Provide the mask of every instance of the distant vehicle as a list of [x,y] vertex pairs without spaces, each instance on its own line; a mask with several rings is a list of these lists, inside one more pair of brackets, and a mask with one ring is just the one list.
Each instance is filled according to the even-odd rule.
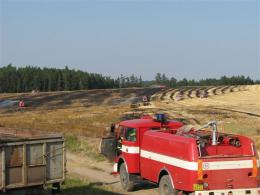
[[147,96],[143,96],[142,98],[143,106],[147,106],[151,104],[149,103],[150,101],[148,97]]
[[[133,190],[136,182],[141,178],[159,184],[159,195],[166,195],[189,194],[196,195],[245,195],[249,194],[256,195],[260,194],[259,181],[259,162],[257,153],[254,143],[251,139],[244,136],[221,133],[217,132],[217,122],[213,121],[197,130],[192,128],[186,129],[181,122],[175,121],[167,121],[164,115],[158,114],[156,119],[147,117],[133,120],[123,121],[118,124],[113,137],[103,139],[101,145],[101,152],[115,162],[114,167],[114,174],[119,174],[121,182],[122,188],[128,191]],[[211,127],[213,131],[207,131],[202,129]]]

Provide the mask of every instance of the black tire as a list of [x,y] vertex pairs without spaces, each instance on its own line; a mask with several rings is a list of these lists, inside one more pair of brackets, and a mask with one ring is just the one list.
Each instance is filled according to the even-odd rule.
[[170,175],[165,175],[160,179],[159,188],[159,194],[162,195],[178,195],[178,190],[174,189],[172,185],[171,180],[169,176]]
[[121,185],[124,190],[130,192],[128,191],[133,191],[135,182],[134,181],[130,174],[127,172],[126,167],[124,163],[123,162],[120,166],[120,179]]
[[60,183],[53,183],[52,186],[52,194],[56,194],[60,192],[61,192]]

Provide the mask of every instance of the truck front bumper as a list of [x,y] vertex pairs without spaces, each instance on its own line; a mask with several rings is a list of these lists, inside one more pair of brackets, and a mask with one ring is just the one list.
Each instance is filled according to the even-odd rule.
[[201,191],[197,191],[196,190],[195,195],[260,195],[260,188],[252,188],[248,189],[235,189],[225,190],[227,189],[223,190],[213,190]]
[[118,169],[118,163],[114,163],[113,167],[113,171],[111,173],[111,175],[117,176],[115,175],[119,174]]
[[114,173],[118,172],[118,163],[114,163],[113,168],[113,172],[116,172]]

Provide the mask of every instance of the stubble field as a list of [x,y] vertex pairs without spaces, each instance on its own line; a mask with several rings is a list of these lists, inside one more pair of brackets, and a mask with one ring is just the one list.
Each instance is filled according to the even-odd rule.
[[[181,120],[187,124],[198,127],[206,123],[210,120],[216,120],[221,121],[220,131],[229,132],[246,135],[252,137],[256,143],[259,150],[260,148],[260,85],[252,86],[224,86],[194,87],[186,87],[174,89],[144,88],[113,90],[99,90],[49,93],[0,94],[0,126],[5,127],[19,129],[31,129],[45,131],[63,132],[67,140],[68,160],[67,166],[68,172],[68,178],[67,183],[63,188],[62,194],[127,194],[120,189],[119,179],[109,175],[112,167],[98,152],[98,146],[100,138],[106,134],[105,130],[112,123],[118,122],[125,113],[150,113],[163,112],[167,114],[169,118]],[[145,187],[138,186],[136,191],[129,194],[157,194],[157,186],[145,183]],[[8,107],[1,107],[1,102],[6,101],[15,101],[21,98],[24,99],[27,106],[25,109],[21,110],[15,105]],[[139,105],[143,95],[151,97],[151,105],[147,106],[137,106]],[[207,93],[207,97],[202,97],[201,94]],[[135,108],[131,108],[131,104],[136,104]],[[182,100],[178,101],[180,96]]]

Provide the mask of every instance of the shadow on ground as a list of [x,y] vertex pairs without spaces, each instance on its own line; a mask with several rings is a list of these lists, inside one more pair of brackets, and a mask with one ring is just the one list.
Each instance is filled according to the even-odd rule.
[[119,193],[109,191],[107,190],[98,188],[98,186],[100,186],[109,185],[113,183],[106,184],[108,183],[97,182],[95,183],[89,183],[88,185],[75,187],[63,189],[62,192],[57,194],[58,195],[76,195],[74,194],[81,195],[115,195],[124,195]]
[[98,182],[92,182],[88,184],[85,184],[79,183],[78,187],[77,185],[73,183],[73,185],[63,186],[61,191],[58,193],[54,193],[50,190],[52,189],[43,190],[43,189],[39,187],[15,190],[11,190],[6,192],[7,193],[0,193],[2,195],[50,195],[98,195],[123,195],[123,194],[110,191],[104,187],[114,184],[115,183],[117,182],[108,183]]
[[141,181],[137,183],[134,189],[134,191],[145,190],[153,189],[158,188],[158,185],[154,183],[152,183],[148,181]]

